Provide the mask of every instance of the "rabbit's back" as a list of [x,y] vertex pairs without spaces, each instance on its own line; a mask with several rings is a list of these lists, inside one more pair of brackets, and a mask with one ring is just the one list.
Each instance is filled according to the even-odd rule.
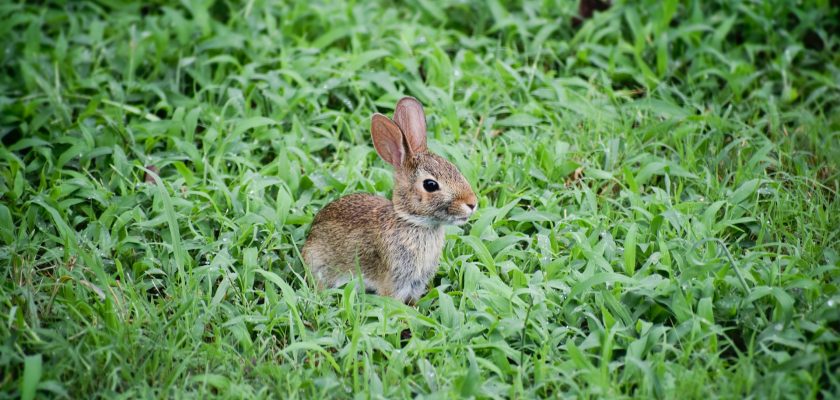
[[385,198],[368,194],[359,193],[346,196],[328,204],[315,216],[306,242],[302,250],[303,258],[321,285],[331,287],[339,286],[349,280],[358,265],[366,280],[377,279],[379,274],[375,266],[383,264],[382,252],[377,243],[377,234],[381,229],[382,221],[393,213],[393,204]]

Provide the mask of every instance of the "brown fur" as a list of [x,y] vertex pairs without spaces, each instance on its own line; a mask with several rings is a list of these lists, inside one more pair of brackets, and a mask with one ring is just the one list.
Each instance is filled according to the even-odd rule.
[[[473,212],[476,205],[476,197],[468,183],[453,164],[426,150],[425,116],[419,102],[411,98],[404,98],[398,103],[396,111],[397,123],[378,114],[373,117],[371,128],[377,153],[395,167],[393,202],[381,197],[367,194],[352,194],[330,203],[316,215],[301,254],[321,287],[337,287],[352,279],[357,271],[361,273],[367,288],[381,295],[391,296],[410,303],[416,301],[425,291],[429,281],[435,273],[444,242],[444,224],[462,224]],[[424,189],[423,181],[431,178],[438,182],[440,189],[431,193]]]

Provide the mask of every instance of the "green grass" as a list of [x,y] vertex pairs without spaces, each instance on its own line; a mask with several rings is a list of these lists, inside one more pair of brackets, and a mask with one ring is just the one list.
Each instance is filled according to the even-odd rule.
[[[575,2],[555,1],[438,1],[252,2],[186,0],[145,6],[113,0],[33,3],[6,0],[0,3],[0,139],[0,397],[235,397],[398,398],[402,397],[739,398],[832,398],[840,395],[840,10],[826,1],[665,1],[621,2],[574,29]],[[359,292],[352,286],[317,293],[298,255],[312,217],[327,202],[357,190],[389,195],[392,173],[373,151],[367,126],[372,112],[389,113],[402,95],[419,97],[429,114],[430,147],[454,162],[477,189],[480,211],[466,227],[449,229],[439,272],[416,308]]]

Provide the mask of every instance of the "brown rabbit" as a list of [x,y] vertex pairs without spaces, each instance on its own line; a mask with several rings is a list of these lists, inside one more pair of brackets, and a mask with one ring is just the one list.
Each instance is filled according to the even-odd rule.
[[397,103],[393,120],[377,113],[372,116],[371,132],[375,149],[380,156],[395,168],[393,202],[381,197],[368,194],[352,194],[330,203],[316,215],[302,251],[303,258],[321,287],[337,287],[349,281],[357,269],[361,272],[367,290],[382,295],[391,296],[407,303],[414,303],[426,290],[429,281],[436,272],[444,241],[444,224],[464,224],[476,209],[477,198],[470,185],[454,165],[442,158],[428,151],[426,144],[426,122],[422,105],[415,98],[405,97]]

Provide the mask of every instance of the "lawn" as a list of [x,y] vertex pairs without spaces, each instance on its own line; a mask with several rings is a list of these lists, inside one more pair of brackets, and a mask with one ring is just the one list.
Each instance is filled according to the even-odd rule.
[[[836,1],[621,1],[577,25],[576,1],[310,1],[302,2],[185,0],[144,5],[119,0],[30,2],[0,1],[0,277],[0,398],[274,397],[279,398],[533,398],[838,398],[840,391],[840,8]],[[392,169],[376,155],[368,132],[372,112],[391,114],[396,100],[408,94],[422,100],[428,113],[429,147],[457,165],[479,195],[478,212],[466,226],[448,228],[440,269],[416,307],[359,291],[354,284],[319,292],[299,254],[312,218],[328,202],[355,191],[391,195]]]

